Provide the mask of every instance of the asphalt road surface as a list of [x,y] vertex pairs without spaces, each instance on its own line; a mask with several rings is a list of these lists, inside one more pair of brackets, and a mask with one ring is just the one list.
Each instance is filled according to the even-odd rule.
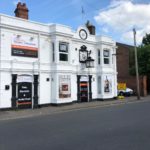
[[94,108],[64,112],[57,114],[35,117],[31,118],[19,119],[0,121],[0,150],[150,150],[150,102],[148,101],[146,102],[134,103],[115,106],[111,106],[102,108]]

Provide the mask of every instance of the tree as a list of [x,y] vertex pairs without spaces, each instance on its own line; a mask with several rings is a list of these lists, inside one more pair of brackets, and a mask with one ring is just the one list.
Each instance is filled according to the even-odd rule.
[[[139,72],[140,75],[145,75],[149,76],[150,74],[150,34],[146,34],[143,38],[142,43],[137,49],[138,64]],[[135,75],[135,63],[133,63],[135,60],[134,55],[134,51],[133,49],[130,53],[130,59],[132,63],[130,66],[130,73],[131,75]]]
[[143,38],[142,43],[143,46],[148,45],[150,45],[150,34],[146,34]]

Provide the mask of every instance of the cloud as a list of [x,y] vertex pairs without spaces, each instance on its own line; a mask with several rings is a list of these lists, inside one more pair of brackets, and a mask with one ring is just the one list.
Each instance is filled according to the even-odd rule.
[[[131,38],[131,33],[134,26],[137,30],[137,34],[138,42],[140,42],[142,38],[145,34],[146,33],[150,32],[150,22],[149,24],[150,16],[150,3],[148,4],[137,4],[139,3],[134,4],[133,0],[113,0],[106,10],[104,10],[100,11],[98,15],[94,17],[95,21],[102,26],[104,26],[112,29],[116,32],[122,33],[121,34],[121,39],[124,40],[122,39],[126,40]],[[132,36],[133,38],[133,35]]]

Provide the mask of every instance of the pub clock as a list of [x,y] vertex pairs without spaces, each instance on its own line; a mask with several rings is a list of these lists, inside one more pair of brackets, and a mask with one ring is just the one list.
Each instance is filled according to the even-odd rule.
[[83,47],[82,45],[79,51],[79,59],[80,63],[85,63],[87,59],[88,55],[87,48],[84,44]]
[[87,34],[86,30],[82,29],[79,31],[79,35],[81,39],[86,40],[87,38]]

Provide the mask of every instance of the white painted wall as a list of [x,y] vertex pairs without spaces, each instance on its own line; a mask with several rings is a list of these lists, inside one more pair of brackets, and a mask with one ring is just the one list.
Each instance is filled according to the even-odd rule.
[[[4,108],[11,107],[11,73],[20,74],[39,74],[39,104],[47,104],[54,103],[52,104],[62,103],[66,103],[71,102],[77,99],[77,74],[84,75],[92,75],[92,87],[93,99],[101,98],[103,99],[112,98],[117,95],[117,84],[116,61],[116,57],[111,55],[116,53],[115,47],[115,43],[110,37],[102,36],[96,36],[90,35],[88,29],[84,26],[80,26],[77,31],[73,31],[70,27],[62,25],[55,24],[47,25],[18,18],[8,16],[4,15],[0,15],[1,43],[1,55],[0,57],[1,61],[0,68],[1,72],[0,94],[1,92],[0,103],[0,108]],[[21,57],[11,56],[11,48],[12,38],[14,34],[18,34],[24,36],[33,37],[37,41],[39,58],[35,58]],[[95,67],[89,70],[86,68],[82,68],[79,62],[79,50],[82,45],[86,45],[88,49],[92,51],[91,55],[95,60]],[[63,99],[59,99],[58,93],[59,89],[59,75],[70,75],[71,79],[71,98]],[[59,62],[59,41],[69,43],[69,62]],[[103,89],[104,84],[103,82],[105,74],[111,76],[112,80],[112,93],[106,94]],[[110,59],[110,65],[105,65],[103,62],[103,49],[110,49],[111,58]],[[87,31],[88,37],[86,40],[82,40],[79,35],[80,29],[84,29]],[[100,94],[97,93],[98,89],[98,85],[97,80],[98,75],[101,75],[102,79],[101,88],[102,86],[102,93]],[[101,51],[101,63],[99,66],[97,63],[97,51],[99,48]],[[52,41],[55,45],[55,62],[52,62]],[[9,84],[10,88],[8,91],[4,90],[4,85]],[[49,78],[50,80],[48,83],[45,78]]]

